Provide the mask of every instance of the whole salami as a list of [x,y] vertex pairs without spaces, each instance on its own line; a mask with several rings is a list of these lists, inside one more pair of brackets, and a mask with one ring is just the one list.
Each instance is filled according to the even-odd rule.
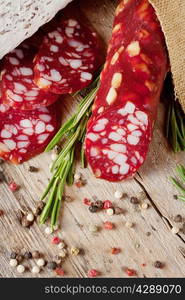
[[129,0],[125,1],[121,1],[116,11],[112,36],[109,44],[106,62],[101,75],[100,86],[94,103],[92,116],[88,124],[85,145],[87,159],[93,171],[97,177],[112,181],[119,181],[129,177],[132,177],[145,160],[148,149],[152,136],[152,131],[157,112],[157,108],[163,83],[168,69],[168,60],[164,37],[159,23],[154,10],[147,0]]
[[50,105],[56,101],[58,97],[54,94],[45,91],[38,88],[38,86],[34,83],[33,78],[33,60],[38,49],[27,43],[23,43],[18,47],[7,55],[5,56],[3,64],[3,71],[1,72],[2,78],[1,86],[2,92],[2,97],[3,103],[9,105],[15,109],[26,110],[31,110]]
[[91,83],[95,71],[102,63],[102,57],[103,59],[101,43],[96,32],[89,27],[78,20],[73,18],[70,18],[66,20],[61,20],[60,24],[52,31],[47,33],[47,34],[34,61],[34,80],[38,87],[44,90],[48,90],[56,94],[63,94],[72,93],[82,89]]
[[47,108],[45,107],[36,110],[28,111],[23,111],[15,110],[11,108],[4,104],[0,104],[0,157],[13,163],[16,164],[22,163],[35,155],[41,153],[45,148],[56,132],[58,128],[59,122],[57,121],[56,106],[55,104]]

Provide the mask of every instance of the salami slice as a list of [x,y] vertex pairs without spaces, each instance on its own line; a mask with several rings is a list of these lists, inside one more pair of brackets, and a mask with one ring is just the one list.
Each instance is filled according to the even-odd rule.
[[109,49],[104,69],[101,75],[100,89],[99,90],[93,106],[93,115],[101,113],[112,106],[121,104],[130,99],[147,106],[149,110],[153,111],[153,117],[156,118],[156,109],[159,99],[159,97],[168,65],[166,48],[163,34],[153,8],[147,0],[130,0],[128,1],[121,1],[116,11],[116,15],[114,23],[112,37],[109,44]]
[[71,19],[61,21],[60,26],[59,26],[53,31],[48,33],[43,42],[34,62],[35,82],[38,86],[44,90],[49,90],[57,94],[73,93],[87,86],[92,80],[93,74],[102,62],[102,52],[100,46],[100,42],[97,34],[88,27],[80,22],[76,19]]
[[3,103],[7,104],[15,109],[26,110],[31,110],[39,108],[43,106],[47,106],[53,103],[57,100],[57,96],[49,92],[39,89],[37,85],[33,82],[33,59],[38,49],[32,46],[27,43],[24,43],[21,45],[6,56],[4,60],[4,69],[2,72],[2,95]]
[[11,108],[4,104],[0,104],[0,157],[13,163],[16,164],[22,163],[35,155],[41,153],[45,148],[49,142],[56,132],[59,124],[58,123],[56,113],[56,108],[55,104],[47,108],[45,107],[36,110],[28,111],[21,111],[15,110]]
[[131,102],[127,100],[125,106],[117,106],[112,109],[107,110],[107,111],[99,116],[88,128],[85,143],[87,159],[96,177],[105,179],[109,181],[120,181],[134,175],[137,170],[145,160],[152,134],[152,129],[151,122],[149,122],[148,114],[143,109],[139,109]]
[[157,112],[157,108],[163,83],[168,69],[168,61],[164,38],[162,31],[154,10],[147,0],[122,0],[117,8],[112,35],[108,49],[107,59],[101,75],[100,86],[93,106],[92,115],[88,123],[85,145],[87,159],[93,171],[97,177],[112,181],[119,181],[129,177],[132,177],[145,160],[152,135],[152,131]]

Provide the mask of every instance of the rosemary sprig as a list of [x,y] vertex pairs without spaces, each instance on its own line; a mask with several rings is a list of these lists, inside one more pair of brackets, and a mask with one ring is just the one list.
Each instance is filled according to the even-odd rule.
[[174,152],[185,151],[185,116],[182,111],[178,102],[174,101],[173,100],[170,104],[168,113],[167,124],[167,137],[172,147]]
[[[45,151],[49,151],[55,147],[55,145],[63,140],[65,140],[64,146],[62,148],[52,166],[51,171],[53,174],[47,187],[45,191],[42,196],[42,200],[48,196],[47,202],[43,210],[40,218],[40,222],[43,223],[51,216],[51,226],[53,227],[57,222],[60,210],[64,189],[66,184],[71,185],[74,179],[75,159],[75,151],[79,143],[81,148],[80,155],[82,167],[85,165],[85,161],[83,145],[84,137],[85,139],[86,126],[90,116],[92,103],[94,99],[98,88],[99,75],[92,84],[88,88],[89,93],[84,97],[81,96],[82,91],[72,96],[77,97],[81,99],[77,109],[76,113],[67,120],[60,129],[52,140],[48,145]],[[85,92],[83,89],[83,94]]]
[[173,184],[182,194],[183,195],[179,195],[178,194],[177,199],[183,200],[181,201],[185,201],[185,187],[182,185],[185,184],[185,167],[181,165],[178,165],[176,169],[177,172],[179,176],[182,181],[182,182],[177,181],[175,178],[170,177],[170,179]]

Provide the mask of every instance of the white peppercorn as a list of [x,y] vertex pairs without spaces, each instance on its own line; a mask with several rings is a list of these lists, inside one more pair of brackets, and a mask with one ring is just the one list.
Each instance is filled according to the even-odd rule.
[[25,267],[24,266],[20,264],[20,265],[17,266],[17,272],[19,273],[23,273],[25,271]]
[[18,263],[19,262],[15,259],[10,259],[10,262],[9,263],[11,267],[16,267]]

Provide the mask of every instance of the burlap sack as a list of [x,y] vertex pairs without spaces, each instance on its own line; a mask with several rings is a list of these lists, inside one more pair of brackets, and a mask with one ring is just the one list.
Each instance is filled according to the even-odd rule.
[[154,6],[164,32],[169,53],[171,68],[172,73],[174,82],[176,96],[179,100],[185,113],[185,0],[150,0],[151,4]]

